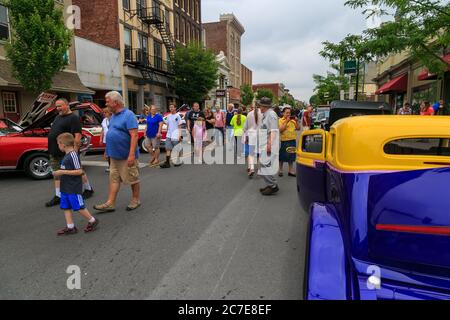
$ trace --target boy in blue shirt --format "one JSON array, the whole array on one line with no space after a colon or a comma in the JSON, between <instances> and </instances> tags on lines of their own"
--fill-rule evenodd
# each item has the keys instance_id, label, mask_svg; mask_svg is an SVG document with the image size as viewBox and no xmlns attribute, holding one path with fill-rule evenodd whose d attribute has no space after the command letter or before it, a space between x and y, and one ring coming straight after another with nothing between
<instances>
[{"instance_id":1,"label":"boy in blue shirt","mask_svg":"<svg viewBox=\"0 0 450 320\"><path fill-rule=\"evenodd\" d=\"M74 148L75 140L73 135L69 133L63 133L57 137L58 148L65 153L65 155L61 162L61 169L53 172L54 177L60 178L61 186L61 199L60 206L62 210L64 210L67 227L58 231L57 236L76 234L78 231L74 224L72 216L72 211L78 212L89 221L84 231L89 232L93 231L97 228L99 221L90 214L85 205L82 195L82 190L83 186L82 179L83 172L79 156Z\"/></svg>"}]
</instances>

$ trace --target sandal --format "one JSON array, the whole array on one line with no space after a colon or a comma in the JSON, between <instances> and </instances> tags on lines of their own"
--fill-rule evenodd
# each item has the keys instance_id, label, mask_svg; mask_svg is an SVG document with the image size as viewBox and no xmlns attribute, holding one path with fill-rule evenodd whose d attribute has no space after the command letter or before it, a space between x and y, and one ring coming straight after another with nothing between
<instances>
[{"instance_id":1,"label":"sandal","mask_svg":"<svg viewBox=\"0 0 450 320\"><path fill-rule=\"evenodd\" d=\"M283 177L283 172L279 172L278 176L281 177Z\"/></svg>"},{"instance_id":2,"label":"sandal","mask_svg":"<svg viewBox=\"0 0 450 320\"><path fill-rule=\"evenodd\" d=\"M114 212L115 211L115 207L113 205L106 203L103 204L95 205L93 208L98 211L106 213L110 212Z\"/></svg>"},{"instance_id":3,"label":"sandal","mask_svg":"<svg viewBox=\"0 0 450 320\"><path fill-rule=\"evenodd\" d=\"M127 211L131 211L135 210L141 206L141 202L131 201L129 205L128 205L126 209Z\"/></svg>"}]
</instances>

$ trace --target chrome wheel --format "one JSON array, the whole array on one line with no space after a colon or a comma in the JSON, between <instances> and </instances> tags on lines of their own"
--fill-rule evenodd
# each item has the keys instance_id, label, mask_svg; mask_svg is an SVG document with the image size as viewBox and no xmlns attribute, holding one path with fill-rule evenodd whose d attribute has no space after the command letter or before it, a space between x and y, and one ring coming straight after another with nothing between
<instances>
[{"instance_id":1,"label":"chrome wheel","mask_svg":"<svg viewBox=\"0 0 450 320\"><path fill-rule=\"evenodd\" d=\"M45 178L51 175L51 170L48 158L47 158L43 156L39 156L32 159L29 164L29 171L35 178L40 179Z\"/></svg>"}]
</instances>

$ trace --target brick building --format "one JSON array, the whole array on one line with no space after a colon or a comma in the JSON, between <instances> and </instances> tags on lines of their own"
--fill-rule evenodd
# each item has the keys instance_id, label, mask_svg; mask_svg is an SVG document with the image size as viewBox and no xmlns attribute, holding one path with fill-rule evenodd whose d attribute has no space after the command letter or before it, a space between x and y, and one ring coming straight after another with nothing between
<instances>
[{"instance_id":1,"label":"brick building","mask_svg":"<svg viewBox=\"0 0 450 320\"><path fill-rule=\"evenodd\" d=\"M267 89L272 91L276 99L280 99L285 93L285 85L281 83L268 83L266 84L256 84L252 86L254 92L255 92L259 89Z\"/></svg>"},{"instance_id":2,"label":"brick building","mask_svg":"<svg viewBox=\"0 0 450 320\"><path fill-rule=\"evenodd\" d=\"M252 70L251 70L245 66L246 65L241 64L241 69L242 85L247 85L252 86L253 84L252 74Z\"/></svg>"},{"instance_id":3,"label":"brick building","mask_svg":"<svg viewBox=\"0 0 450 320\"><path fill-rule=\"evenodd\" d=\"M212 49L217 56L221 51L225 53L231 70L229 79L230 83L228 84L235 88L239 88L242 84L241 69L241 36L245 33L245 29L236 17L232 14L221 14L219 22L204 23L203 27L205 39L205 44L207 49Z\"/></svg>"}]
</instances>

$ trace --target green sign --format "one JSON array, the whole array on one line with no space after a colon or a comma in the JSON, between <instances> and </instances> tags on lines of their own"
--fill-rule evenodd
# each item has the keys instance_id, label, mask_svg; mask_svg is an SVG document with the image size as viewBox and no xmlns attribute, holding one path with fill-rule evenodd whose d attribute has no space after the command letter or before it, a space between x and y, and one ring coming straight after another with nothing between
<instances>
[{"instance_id":1,"label":"green sign","mask_svg":"<svg viewBox=\"0 0 450 320\"><path fill-rule=\"evenodd\" d=\"M344 74L355 74L357 71L357 61L353 60L351 61L345 61L344 64Z\"/></svg>"}]
</instances>

